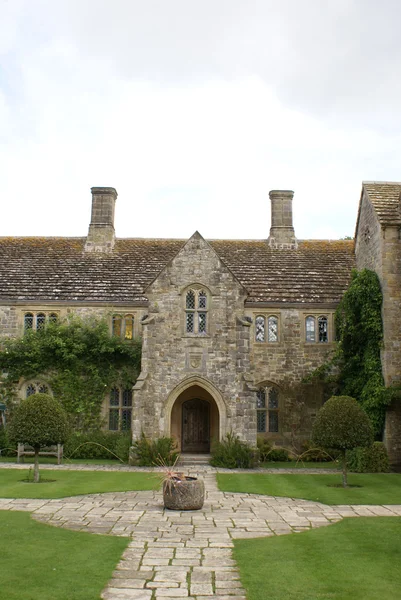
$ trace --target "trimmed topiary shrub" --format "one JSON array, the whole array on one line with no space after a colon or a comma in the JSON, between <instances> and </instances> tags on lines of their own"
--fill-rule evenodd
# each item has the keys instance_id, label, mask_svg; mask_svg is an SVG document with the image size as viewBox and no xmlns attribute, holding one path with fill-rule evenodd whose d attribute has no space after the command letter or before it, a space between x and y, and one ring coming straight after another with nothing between
<instances>
[{"instance_id":1,"label":"trimmed topiary shrub","mask_svg":"<svg viewBox=\"0 0 401 600\"><path fill-rule=\"evenodd\" d=\"M213 466L231 469L234 468L243 468L247 469L255 467L258 461L258 450L252 447L248 444L242 441L233 433L228 433L222 441L215 443L212 449L212 457L209 463Z\"/></svg>"},{"instance_id":2,"label":"trimmed topiary shrub","mask_svg":"<svg viewBox=\"0 0 401 600\"><path fill-rule=\"evenodd\" d=\"M318 446L328 449L332 448L339 451L341 454L343 469L343 486L347 488L347 463L346 452L359 446L363 447L370 446L373 442L373 429L369 418L366 413L355 399L345 396L331 397L319 411L313 425L312 436L312 441Z\"/></svg>"},{"instance_id":3,"label":"trimmed topiary shrub","mask_svg":"<svg viewBox=\"0 0 401 600\"><path fill-rule=\"evenodd\" d=\"M158 439L150 440L142 433L141 438L133 443L130 455L130 464L141 466L170 466L175 464L178 458L179 454L176 449L176 443L171 437L162 437Z\"/></svg>"},{"instance_id":4,"label":"trimmed topiary shrub","mask_svg":"<svg viewBox=\"0 0 401 600\"><path fill-rule=\"evenodd\" d=\"M59 443L64 443L67 438L68 430L67 415L57 400L48 394L34 394L21 402L15 409L9 427L10 438L17 442L31 445L34 449L35 454L34 459L34 482L39 483L39 452L41 447L47 446Z\"/></svg>"},{"instance_id":5,"label":"trimmed topiary shrub","mask_svg":"<svg viewBox=\"0 0 401 600\"><path fill-rule=\"evenodd\" d=\"M359 447L347 452L348 467L350 471L361 473L368 473L389 472L389 461L387 451L383 443L381 442L374 442L372 446L368 447Z\"/></svg>"}]
</instances>

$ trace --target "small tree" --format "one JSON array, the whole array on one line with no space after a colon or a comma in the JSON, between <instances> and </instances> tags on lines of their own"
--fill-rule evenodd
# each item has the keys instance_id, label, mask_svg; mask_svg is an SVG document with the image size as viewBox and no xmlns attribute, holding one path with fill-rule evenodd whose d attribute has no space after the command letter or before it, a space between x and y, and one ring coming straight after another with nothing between
<instances>
[{"instance_id":1,"label":"small tree","mask_svg":"<svg viewBox=\"0 0 401 600\"><path fill-rule=\"evenodd\" d=\"M346 396L334 396L327 401L319 411L313 426L312 435L312 439L315 444L326 449L334 449L340 451L342 457L343 479L343 486L347 488L347 468L346 451L359 447L370 446L373 442L373 429L369 418L358 402L353 398Z\"/></svg>"},{"instance_id":2,"label":"small tree","mask_svg":"<svg viewBox=\"0 0 401 600\"><path fill-rule=\"evenodd\" d=\"M17 442L31 445L34 449L35 454L34 465L34 482L39 483L39 452L41 447L59 443L64 443L67 437L68 427L66 414L58 401L50 395L44 394L35 394L22 401L15 409L12 420L9 427L11 437Z\"/></svg>"}]
</instances>

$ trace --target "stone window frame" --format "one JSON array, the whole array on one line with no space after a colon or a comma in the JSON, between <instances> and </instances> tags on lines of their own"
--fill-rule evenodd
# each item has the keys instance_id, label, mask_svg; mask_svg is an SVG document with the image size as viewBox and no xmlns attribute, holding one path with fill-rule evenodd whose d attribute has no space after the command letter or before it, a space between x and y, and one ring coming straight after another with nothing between
<instances>
[{"instance_id":1,"label":"stone window frame","mask_svg":"<svg viewBox=\"0 0 401 600\"><path fill-rule=\"evenodd\" d=\"M113 386L109 391L107 397L107 429L110 431L131 431L132 427L133 403L133 392L132 388L125 388L122 386Z\"/></svg>"},{"instance_id":2,"label":"stone window frame","mask_svg":"<svg viewBox=\"0 0 401 600\"><path fill-rule=\"evenodd\" d=\"M211 324L210 319L211 293L208 287L200 283L194 283L185 287L181 292L182 302L182 328L185 336L192 337L209 337ZM195 297L195 304L194 308L187 307L187 296L191 291ZM194 330L192 331L188 331L188 314L194 314L193 324ZM205 331L199 331L200 317L201 313L205 315ZM206 302L204 307L199 307L199 295L203 292L206 298Z\"/></svg>"},{"instance_id":3,"label":"stone window frame","mask_svg":"<svg viewBox=\"0 0 401 600\"><path fill-rule=\"evenodd\" d=\"M20 388L20 396L25 399L32 395L36 393L44 393L53 396L53 393L49 384L44 380L39 378L37 379L30 379L23 382Z\"/></svg>"},{"instance_id":4,"label":"stone window frame","mask_svg":"<svg viewBox=\"0 0 401 600\"><path fill-rule=\"evenodd\" d=\"M30 330L35 331L45 328L48 323L53 320L56 321L60 321L60 312L57 310L34 310L28 309L23 311L22 316L22 327L24 333ZM31 319L31 326L28 326L29 318Z\"/></svg>"},{"instance_id":5,"label":"stone window frame","mask_svg":"<svg viewBox=\"0 0 401 600\"><path fill-rule=\"evenodd\" d=\"M110 331L112 336L120 337L120 339L130 341L136 337L137 318L137 314L133 311L129 311L125 312L114 311L111 316L110 321ZM130 328L127 328L127 322L128 318L132 320L132 324ZM116 329L116 323L118 318L120 320L120 324L118 329ZM132 334L126 333L130 331Z\"/></svg>"},{"instance_id":6,"label":"stone window frame","mask_svg":"<svg viewBox=\"0 0 401 600\"><path fill-rule=\"evenodd\" d=\"M281 420L280 415L282 407L282 392L280 388L276 383L269 381L264 381L256 385L257 388L255 402L257 416L256 420L257 434L260 435L278 436L281 431ZM277 393L277 407L269 407L270 397L270 391L274 389ZM259 415L265 414L264 422L265 426L263 430L259 426ZM263 389L265 397L264 402L264 406L260 406L259 403L261 399L259 395ZM277 429L274 425L274 420L270 418L273 413L276 415Z\"/></svg>"},{"instance_id":7,"label":"stone window frame","mask_svg":"<svg viewBox=\"0 0 401 600\"><path fill-rule=\"evenodd\" d=\"M333 343L335 341L334 334L334 325L333 327L334 312L330 311L323 311L319 312L311 311L303 313L302 330L302 334L303 340L306 345L316 345L323 346L327 344ZM319 340L319 319L323 319L323 318L327 319L327 340ZM308 333L307 320L313 318L315 326L314 333L315 331L315 340L308 339Z\"/></svg>"},{"instance_id":8,"label":"stone window frame","mask_svg":"<svg viewBox=\"0 0 401 600\"><path fill-rule=\"evenodd\" d=\"M252 338L254 343L258 345L268 344L271 345L276 345L280 344L281 340L281 320L279 312L271 311L265 311L260 311L253 313L253 334ZM269 340L269 319L274 318L277 320L277 341ZM265 331L264 340L257 340L257 320L259 317L264 318L264 329Z\"/></svg>"}]
</instances>

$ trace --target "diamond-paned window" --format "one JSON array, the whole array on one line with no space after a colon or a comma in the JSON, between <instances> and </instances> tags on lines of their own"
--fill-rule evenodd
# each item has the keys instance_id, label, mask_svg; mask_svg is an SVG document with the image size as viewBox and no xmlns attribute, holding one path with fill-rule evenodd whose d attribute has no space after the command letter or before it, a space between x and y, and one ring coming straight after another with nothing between
<instances>
[{"instance_id":1,"label":"diamond-paned window","mask_svg":"<svg viewBox=\"0 0 401 600\"><path fill-rule=\"evenodd\" d=\"M257 432L261 433L266 432L275 433L279 433L279 389L273 385L265 385L258 388L256 394Z\"/></svg>"},{"instance_id":2,"label":"diamond-paned window","mask_svg":"<svg viewBox=\"0 0 401 600\"><path fill-rule=\"evenodd\" d=\"M199 318L198 329L199 333L206 333L206 313L202 312L201 312L197 314Z\"/></svg>"},{"instance_id":3,"label":"diamond-paned window","mask_svg":"<svg viewBox=\"0 0 401 600\"><path fill-rule=\"evenodd\" d=\"M315 334L315 318L309 315L306 319L305 323L306 327L306 341L309 342L314 342L316 341Z\"/></svg>"},{"instance_id":4,"label":"diamond-paned window","mask_svg":"<svg viewBox=\"0 0 401 600\"><path fill-rule=\"evenodd\" d=\"M207 305L207 296L205 292L204 291L200 291L198 297L198 307L201 309L206 309Z\"/></svg>"},{"instance_id":5,"label":"diamond-paned window","mask_svg":"<svg viewBox=\"0 0 401 600\"><path fill-rule=\"evenodd\" d=\"M195 309L195 293L191 290L187 292L186 297L186 308L189 309Z\"/></svg>"},{"instance_id":6,"label":"diamond-paned window","mask_svg":"<svg viewBox=\"0 0 401 600\"><path fill-rule=\"evenodd\" d=\"M261 316L257 316L255 320L255 338L257 342L264 342L265 340L265 317Z\"/></svg>"},{"instance_id":7,"label":"diamond-paned window","mask_svg":"<svg viewBox=\"0 0 401 600\"><path fill-rule=\"evenodd\" d=\"M37 393L44 394L51 394L51 392L48 385L42 382L38 381L32 381L27 384L25 388L25 397L27 398L32 395Z\"/></svg>"},{"instance_id":8,"label":"diamond-paned window","mask_svg":"<svg viewBox=\"0 0 401 600\"><path fill-rule=\"evenodd\" d=\"M37 330L44 329L46 320L46 317L44 313L38 313L36 319L36 328Z\"/></svg>"},{"instance_id":9,"label":"diamond-paned window","mask_svg":"<svg viewBox=\"0 0 401 600\"><path fill-rule=\"evenodd\" d=\"M33 329L34 317L35 316L31 313L26 313L24 316L24 329L26 330Z\"/></svg>"},{"instance_id":10,"label":"diamond-paned window","mask_svg":"<svg viewBox=\"0 0 401 600\"><path fill-rule=\"evenodd\" d=\"M208 297L207 293L204 289L200 289L196 288L187 291L185 295L185 333L189 334L202 335L207 334L208 320L207 322L208 301Z\"/></svg>"},{"instance_id":11,"label":"diamond-paned window","mask_svg":"<svg viewBox=\"0 0 401 600\"><path fill-rule=\"evenodd\" d=\"M272 342L273 343L278 342L278 318L275 316L269 316L268 319L268 342Z\"/></svg>"},{"instance_id":12,"label":"diamond-paned window","mask_svg":"<svg viewBox=\"0 0 401 600\"><path fill-rule=\"evenodd\" d=\"M53 312L49 313L45 312L41 312L37 313L28 312L24 314L24 331L31 330L40 330L45 328L47 323L52 323L57 322L59 318L58 314Z\"/></svg>"},{"instance_id":13,"label":"diamond-paned window","mask_svg":"<svg viewBox=\"0 0 401 600\"><path fill-rule=\"evenodd\" d=\"M115 387L110 390L109 399L109 403L108 420L109 430L116 431L126 431L131 429L132 413L132 389L120 389Z\"/></svg>"},{"instance_id":14,"label":"diamond-paned window","mask_svg":"<svg viewBox=\"0 0 401 600\"><path fill-rule=\"evenodd\" d=\"M319 342L322 343L328 342L328 320L326 316L320 316L318 319Z\"/></svg>"}]
</instances>

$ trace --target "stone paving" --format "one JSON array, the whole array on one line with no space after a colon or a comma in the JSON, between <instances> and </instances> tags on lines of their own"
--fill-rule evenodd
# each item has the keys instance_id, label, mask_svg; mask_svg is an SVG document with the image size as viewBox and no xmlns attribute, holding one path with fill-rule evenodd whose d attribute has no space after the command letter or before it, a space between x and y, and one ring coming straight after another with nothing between
<instances>
[{"instance_id":1,"label":"stone paving","mask_svg":"<svg viewBox=\"0 0 401 600\"><path fill-rule=\"evenodd\" d=\"M124 553L108 585L101 595L104 600L171 600L184 597L199 600L247 600L241 584L236 564L232 557L233 539L239 539L272 536L300 532L334 523L345 517L372 516L401 516L401 506L327 506L317 502L239 493L225 493L218 491L214 471L205 468L195 474L205 479L206 497L204 508L198 511L179 512L164 510L161 493L155 491L97 494L50 500L0 499L0 509L29 511L35 519L58 527L95 533L128 536L132 539Z\"/></svg>"}]
</instances>

